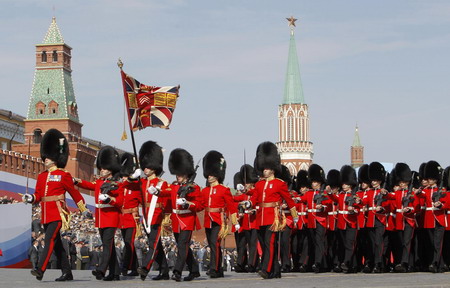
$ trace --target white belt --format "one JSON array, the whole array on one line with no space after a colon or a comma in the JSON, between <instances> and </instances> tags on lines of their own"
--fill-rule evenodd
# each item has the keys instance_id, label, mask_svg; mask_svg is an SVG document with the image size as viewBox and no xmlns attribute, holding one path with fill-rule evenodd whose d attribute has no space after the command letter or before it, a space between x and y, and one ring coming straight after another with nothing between
<instances>
[{"instance_id":1,"label":"white belt","mask_svg":"<svg viewBox=\"0 0 450 288\"><path fill-rule=\"evenodd\" d=\"M426 208L426 206L421 206L420 209L425 210Z\"/></svg>"},{"instance_id":2,"label":"white belt","mask_svg":"<svg viewBox=\"0 0 450 288\"><path fill-rule=\"evenodd\" d=\"M173 213L178 214L185 214L192 213L192 211L188 209L182 210L177 209L173 209Z\"/></svg>"},{"instance_id":3,"label":"white belt","mask_svg":"<svg viewBox=\"0 0 450 288\"><path fill-rule=\"evenodd\" d=\"M316 209L307 209L307 212L320 212L320 210Z\"/></svg>"},{"instance_id":4,"label":"white belt","mask_svg":"<svg viewBox=\"0 0 450 288\"><path fill-rule=\"evenodd\" d=\"M403 211L403 209L396 209L397 214L398 213L402 213Z\"/></svg>"},{"instance_id":5,"label":"white belt","mask_svg":"<svg viewBox=\"0 0 450 288\"><path fill-rule=\"evenodd\" d=\"M441 210L439 208L433 207L426 207L426 211L430 211Z\"/></svg>"},{"instance_id":6,"label":"white belt","mask_svg":"<svg viewBox=\"0 0 450 288\"><path fill-rule=\"evenodd\" d=\"M389 215L395 218L396 216L396 214L392 212L390 212Z\"/></svg>"},{"instance_id":7,"label":"white belt","mask_svg":"<svg viewBox=\"0 0 450 288\"><path fill-rule=\"evenodd\" d=\"M346 215L351 213L348 211L339 211L339 214L345 214Z\"/></svg>"},{"instance_id":8,"label":"white belt","mask_svg":"<svg viewBox=\"0 0 450 288\"><path fill-rule=\"evenodd\" d=\"M95 207L98 208L110 208L115 206L108 204L107 204L95 204Z\"/></svg>"},{"instance_id":9,"label":"white belt","mask_svg":"<svg viewBox=\"0 0 450 288\"><path fill-rule=\"evenodd\" d=\"M367 210L371 211L376 209L376 207L369 207Z\"/></svg>"},{"instance_id":10,"label":"white belt","mask_svg":"<svg viewBox=\"0 0 450 288\"><path fill-rule=\"evenodd\" d=\"M290 210L282 210L282 212L286 214L290 214L291 213Z\"/></svg>"},{"instance_id":11,"label":"white belt","mask_svg":"<svg viewBox=\"0 0 450 288\"><path fill-rule=\"evenodd\" d=\"M307 214L307 212L299 212L298 215L302 216L306 216ZM450 211L449 210L449 212L450 212Z\"/></svg>"},{"instance_id":12,"label":"white belt","mask_svg":"<svg viewBox=\"0 0 450 288\"><path fill-rule=\"evenodd\" d=\"M328 212L328 215L337 215L338 213L338 211L334 211L332 212ZM339 212L341 212L340 210Z\"/></svg>"},{"instance_id":13,"label":"white belt","mask_svg":"<svg viewBox=\"0 0 450 288\"><path fill-rule=\"evenodd\" d=\"M446 211L446 214L450 214L450 211Z\"/></svg>"}]
</instances>

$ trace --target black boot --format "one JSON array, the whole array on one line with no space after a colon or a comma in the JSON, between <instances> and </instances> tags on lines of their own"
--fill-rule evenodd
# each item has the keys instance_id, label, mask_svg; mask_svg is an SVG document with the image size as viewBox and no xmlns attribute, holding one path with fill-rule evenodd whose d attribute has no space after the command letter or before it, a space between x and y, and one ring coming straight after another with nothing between
<instances>
[{"instance_id":1,"label":"black boot","mask_svg":"<svg viewBox=\"0 0 450 288\"><path fill-rule=\"evenodd\" d=\"M103 272L98 270L94 270L92 271L92 275L94 275L95 276L97 280L102 280L104 277L105 276Z\"/></svg>"},{"instance_id":2,"label":"black boot","mask_svg":"<svg viewBox=\"0 0 450 288\"><path fill-rule=\"evenodd\" d=\"M312 268L314 273L319 273L321 272L321 268L320 270L321 266L320 263L316 263L312 265Z\"/></svg>"},{"instance_id":3,"label":"black boot","mask_svg":"<svg viewBox=\"0 0 450 288\"><path fill-rule=\"evenodd\" d=\"M158 281L159 280L169 280L169 274L167 273L159 273L158 275L152 278L152 280Z\"/></svg>"},{"instance_id":4,"label":"black boot","mask_svg":"<svg viewBox=\"0 0 450 288\"><path fill-rule=\"evenodd\" d=\"M120 280L120 276L118 275L113 275L111 274L103 278L103 281L118 281Z\"/></svg>"},{"instance_id":5,"label":"black boot","mask_svg":"<svg viewBox=\"0 0 450 288\"><path fill-rule=\"evenodd\" d=\"M37 280L41 281L43 277L44 272L41 269L37 268L32 270L31 269L31 274L36 277Z\"/></svg>"},{"instance_id":6,"label":"black boot","mask_svg":"<svg viewBox=\"0 0 450 288\"><path fill-rule=\"evenodd\" d=\"M191 272L187 275L189 276L184 277L183 281L184 280L185 281L191 281L196 278L200 277L200 273L198 272ZM210 276L212 279L211 275Z\"/></svg>"},{"instance_id":7,"label":"black boot","mask_svg":"<svg viewBox=\"0 0 450 288\"><path fill-rule=\"evenodd\" d=\"M406 264L402 263L403 264L397 264L394 269L395 272L402 273L406 273L408 270Z\"/></svg>"},{"instance_id":8,"label":"black boot","mask_svg":"<svg viewBox=\"0 0 450 288\"><path fill-rule=\"evenodd\" d=\"M373 270L373 273L383 273L383 271L381 265L382 264L376 264Z\"/></svg>"},{"instance_id":9,"label":"black boot","mask_svg":"<svg viewBox=\"0 0 450 288\"><path fill-rule=\"evenodd\" d=\"M177 271L173 271L173 273L171 279L177 281L175 282L180 282L182 281L181 274L181 273Z\"/></svg>"},{"instance_id":10,"label":"black boot","mask_svg":"<svg viewBox=\"0 0 450 288\"><path fill-rule=\"evenodd\" d=\"M138 267L137 270L137 274L138 272L142 281L146 281L145 280L149 272L146 268L142 267Z\"/></svg>"},{"instance_id":11,"label":"black boot","mask_svg":"<svg viewBox=\"0 0 450 288\"><path fill-rule=\"evenodd\" d=\"M69 281L73 280L73 276L72 272L66 272L64 273L60 276L61 277L55 279L55 281Z\"/></svg>"}]
</instances>

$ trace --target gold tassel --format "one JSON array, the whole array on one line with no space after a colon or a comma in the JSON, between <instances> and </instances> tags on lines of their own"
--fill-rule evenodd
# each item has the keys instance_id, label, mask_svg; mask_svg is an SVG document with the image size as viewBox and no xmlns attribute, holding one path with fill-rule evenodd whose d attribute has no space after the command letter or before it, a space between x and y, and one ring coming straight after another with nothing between
<instances>
[{"instance_id":1,"label":"gold tassel","mask_svg":"<svg viewBox=\"0 0 450 288\"><path fill-rule=\"evenodd\" d=\"M138 237L142 236L142 230L141 226L140 219L139 215L137 213L133 213L133 216L135 220L136 226L135 238L140 238Z\"/></svg>"},{"instance_id":2,"label":"gold tassel","mask_svg":"<svg viewBox=\"0 0 450 288\"><path fill-rule=\"evenodd\" d=\"M280 227L279 215L279 211L278 207L275 207L274 210L274 219L273 223L269 229L274 232L278 232Z\"/></svg>"},{"instance_id":3,"label":"gold tassel","mask_svg":"<svg viewBox=\"0 0 450 288\"><path fill-rule=\"evenodd\" d=\"M221 239L223 239L228 235L229 231L229 226L227 222L223 221L218 236Z\"/></svg>"},{"instance_id":4,"label":"gold tassel","mask_svg":"<svg viewBox=\"0 0 450 288\"><path fill-rule=\"evenodd\" d=\"M121 141L125 141L127 138L127 134L125 130L124 129L121 139Z\"/></svg>"},{"instance_id":5,"label":"gold tassel","mask_svg":"<svg viewBox=\"0 0 450 288\"><path fill-rule=\"evenodd\" d=\"M61 231L66 231L70 230L70 225L71 217L72 217L69 211L64 210L66 209L61 209L62 214L61 212L60 214L62 222Z\"/></svg>"},{"instance_id":6,"label":"gold tassel","mask_svg":"<svg viewBox=\"0 0 450 288\"><path fill-rule=\"evenodd\" d=\"M161 223L161 230L162 228L161 235L164 237L170 236L172 233L171 226L172 222L170 216L171 218L171 214L165 214L163 219Z\"/></svg>"},{"instance_id":7,"label":"gold tassel","mask_svg":"<svg viewBox=\"0 0 450 288\"><path fill-rule=\"evenodd\" d=\"M283 212L282 214L282 221L278 231L283 231L285 228L287 224L286 216Z\"/></svg>"},{"instance_id":8,"label":"gold tassel","mask_svg":"<svg viewBox=\"0 0 450 288\"><path fill-rule=\"evenodd\" d=\"M124 120L123 131L121 139L121 141L125 141L127 139L126 128L125 129L126 125L126 119L127 115L126 110L127 109L126 104L124 99Z\"/></svg>"}]
</instances>

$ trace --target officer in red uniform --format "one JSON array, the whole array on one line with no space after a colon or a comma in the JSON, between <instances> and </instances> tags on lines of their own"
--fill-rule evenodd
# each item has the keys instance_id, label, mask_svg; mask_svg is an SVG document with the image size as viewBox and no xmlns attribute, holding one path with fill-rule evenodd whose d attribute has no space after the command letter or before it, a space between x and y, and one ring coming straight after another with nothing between
<instances>
[{"instance_id":1,"label":"officer in red uniform","mask_svg":"<svg viewBox=\"0 0 450 288\"><path fill-rule=\"evenodd\" d=\"M445 211L448 207L446 192L441 191L440 187L437 186L441 184L443 169L436 161L430 161L425 165L424 172L424 178L428 180L428 185L422 192L417 194L418 198L423 198L425 201L424 227L428 232L429 240L431 243L433 257L431 262L428 267L428 270L433 273L442 272L441 268L442 254L442 246L445 229L448 225Z\"/></svg>"},{"instance_id":2,"label":"officer in red uniform","mask_svg":"<svg viewBox=\"0 0 450 288\"><path fill-rule=\"evenodd\" d=\"M100 179L90 182L83 180L77 181L78 187L90 190L95 192L96 209L95 210L95 225L99 230L103 247L102 257L99 265L96 270L91 271L97 280L112 281L120 280L119 271L117 271L117 259L114 240L115 233L119 225L120 218L123 201L123 184L119 182L119 173L121 168L119 156L118 152L111 146L104 146L98 151L96 164L99 172L100 170ZM105 273L109 267L109 275L105 277Z\"/></svg>"},{"instance_id":3,"label":"officer in red uniform","mask_svg":"<svg viewBox=\"0 0 450 288\"><path fill-rule=\"evenodd\" d=\"M138 183L126 187L129 180L129 176L136 170L134 158L132 154L125 152L121 157L120 162L122 166L120 173L124 184L123 195L123 204L121 209L121 213L119 227L121 230L122 237L125 244L123 256L122 271L122 276L138 276L137 269L137 257L134 244L135 240L141 233L141 229L139 221L140 219L138 208L142 198L140 192ZM130 274L127 270L131 270Z\"/></svg>"},{"instance_id":4,"label":"officer in red uniform","mask_svg":"<svg viewBox=\"0 0 450 288\"><path fill-rule=\"evenodd\" d=\"M362 200L364 206L366 206L367 211L367 217L366 226L371 244L374 258L368 260L375 265L373 269L373 273L382 273L383 271L382 263L383 249L383 238L386 227L387 216L390 211L390 204L385 197L386 192L381 186L386 180L386 172L382 164L378 162L372 162L369 166L369 178L372 188L364 196Z\"/></svg>"},{"instance_id":5,"label":"officer in red uniform","mask_svg":"<svg viewBox=\"0 0 450 288\"><path fill-rule=\"evenodd\" d=\"M241 167L240 171L235 174L234 179L235 188L237 192L233 197L235 202L238 202L237 206L239 210L239 221L240 229L236 230L234 225L231 230L235 232L236 245L238 254L237 261L235 268L235 272L239 273L242 272L255 272L258 265L259 257L258 258L257 247L258 239L256 223L256 209L245 209L240 203L244 201L249 201L253 193L255 183L258 182L258 178L254 169L251 165L246 164Z\"/></svg>"},{"instance_id":6,"label":"officer in red uniform","mask_svg":"<svg viewBox=\"0 0 450 288\"><path fill-rule=\"evenodd\" d=\"M323 271L325 259L325 253L326 233L328 218L328 211L331 207L332 203L325 191L325 182L326 184L325 174L321 166L312 163L308 170L308 177L311 182L312 189L306 192L305 195L300 197L301 202L305 203L308 208L308 220L307 224L312 242L314 254L314 263L311 267L315 273L319 273ZM309 256L313 256L311 252Z\"/></svg>"},{"instance_id":7,"label":"officer in red uniform","mask_svg":"<svg viewBox=\"0 0 450 288\"><path fill-rule=\"evenodd\" d=\"M164 210L170 205L170 193L167 182L160 178L163 171L163 158L162 147L153 141L147 141L141 147L139 153L139 161L141 168L136 171L133 177L138 178L143 168L144 177L140 179L141 190L144 194L145 208L143 212L146 231L148 240L149 250L142 262L142 267L137 268L143 282L149 272L154 261L158 264L159 270L159 274L151 279L156 280L169 280L169 269L160 237L161 235L162 223L165 218Z\"/></svg>"},{"instance_id":8,"label":"officer in red uniform","mask_svg":"<svg viewBox=\"0 0 450 288\"><path fill-rule=\"evenodd\" d=\"M265 279L281 277L280 266L278 260L278 233L281 228L281 210L280 212L281 201L284 200L288 207L296 225L298 221L298 217L294 202L289 193L287 184L280 179L275 178L275 173L280 173L281 166L281 162L276 145L270 142L263 142L258 146L255 161L255 168L262 176L263 180L256 182L255 189L250 201L246 203L246 208L258 206L257 219L259 226L259 231L263 253L261 269L258 274Z\"/></svg>"},{"instance_id":9,"label":"officer in red uniform","mask_svg":"<svg viewBox=\"0 0 450 288\"><path fill-rule=\"evenodd\" d=\"M78 190L74 188L71 174L64 170L68 160L69 152L68 142L63 134L59 131L55 129L50 129L44 135L40 148L41 158L44 162L47 170L39 174L36 184L35 194L23 194L23 202L36 204L41 203L41 222L44 226L45 234L45 245L37 267L30 272L38 280L42 280L53 251L54 251L58 261L61 265L62 275L54 281L62 281L73 280L71 269L68 256L62 244L60 230L65 230L70 229L68 216L69 212L66 205L65 193L68 192L84 216L89 217L90 212L86 208L84 199Z\"/></svg>"},{"instance_id":10,"label":"officer in red uniform","mask_svg":"<svg viewBox=\"0 0 450 288\"><path fill-rule=\"evenodd\" d=\"M185 281L191 281L195 278L200 277L199 266L190 247L190 243L193 231L201 229L197 213L203 210L201 198L200 187L194 183L196 172L194 168L193 157L189 152L183 149L177 148L172 151L169 157L169 170L172 175L176 175L176 181L170 185L171 193L171 203L173 210L171 219L173 232L177 243L178 252L173 271L172 279L178 282L182 280L181 276L186 263L190 274L182 279Z\"/></svg>"},{"instance_id":11,"label":"officer in red uniform","mask_svg":"<svg viewBox=\"0 0 450 288\"><path fill-rule=\"evenodd\" d=\"M237 208L234 204L233 198L230 189L222 184L225 177L226 166L226 162L223 156L220 152L212 150L207 153L203 158L203 174L206 179L209 186L204 188L201 192L202 205L204 208L204 226L208 244L211 250L210 256L209 277L212 278L224 277L223 269L222 265L223 261L222 256L221 241L227 234L228 230L227 215L230 215L231 221L237 231L240 227L237 220Z\"/></svg>"}]
</instances>

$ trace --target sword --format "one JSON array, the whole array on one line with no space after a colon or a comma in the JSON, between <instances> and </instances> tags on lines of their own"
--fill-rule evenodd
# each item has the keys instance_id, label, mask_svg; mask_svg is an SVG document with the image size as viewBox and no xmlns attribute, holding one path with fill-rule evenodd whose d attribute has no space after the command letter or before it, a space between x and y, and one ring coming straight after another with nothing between
<instances>
[{"instance_id":1,"label":"sword","mask_svg":"<svg viewBox=\"0 0 450 288\"><path fill-rule=\"evenodd\" d=\"M149 210L147 214L147 220L145 224L144 222L144 226L147 233L150 234L151 230L151 224L158 199L158 196L157 196L153 194L152 197L150 204ZM164 182L162 179L157 183L157 184L155 188L159 190L160 190ZM146 190L145 193L148 193ZM163 172L160 176L162 176Z\"/></svg>"}]
</instances>

